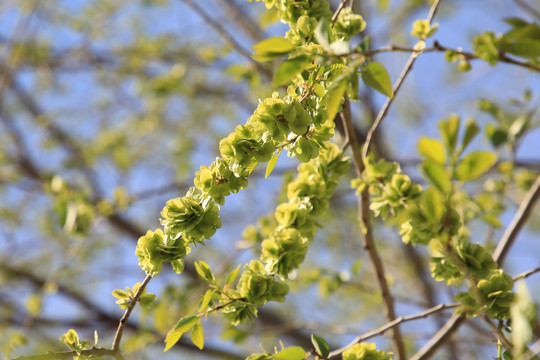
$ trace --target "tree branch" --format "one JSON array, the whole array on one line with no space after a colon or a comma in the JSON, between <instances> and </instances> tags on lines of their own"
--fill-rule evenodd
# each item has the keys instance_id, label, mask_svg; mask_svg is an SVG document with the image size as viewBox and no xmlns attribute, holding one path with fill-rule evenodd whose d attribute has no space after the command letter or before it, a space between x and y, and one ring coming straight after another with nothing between
<instances>
[{"instance_id":1,"label":"tree branch","mask_svg":"<svg viewBox=\"0 0 540 360\"><path fill-rule=\"evenodd\" d=\"M358 198L358 220L361 228L362 238L362 246L368 255L372 268L375 273L384 304L384 309L386 317L389 321L393 321L396 317L393 298L390 293L388 283L386 278L383 264L376 250L373 231L371 224L369 205L369 194L366 189ZM350 112L348 106L340 114L343 124L343 128L346 129L346 136L349 141L349 145L353 154L353 163L357 176L361 178L364 166L359 147L351 120ZM398 325L392 329L392 339L395 351L398 355L398 359L405 360L406 356L403 342L400 330Z\"/></svg>"},{"instance_id":2,"label":"tree branch","mask_svg":"<svg viewBox=\"0 0 540 360\"><path fill-rule=\"evenodd\" d=\"M449 304L440 304L424 311L420 313L406 316L402 316L374 330L364 334L357 337L347 345L330 353L329 358L335 357L342 353L345 350L353 345L367 340L373 337L383 334L387 331L397 326L406 322L423 318L426 318L430 315L449 309L455 308L459 306L459 303L451 303Z\"/></svg>"},{"instance_id":3,"label":"tree branch","mask_svg":"<svg viewBox=\"0 0 540 360\"><path fill-rule=\"evenodd\" d=\"M111 356L118 360L124 360L124 358L118 350L113 350L101 348L93 348L91 349L81 351L79 355L75 351L53 352L49 352L40 355L20 356L11 359L14 360L41 360L64 359L71 359L77 356Z\"/></svg>"},{"instance_id":4,"label":"tree branch","mask_svg":"<svg viewBox=\"0 0 540 360\"><path fill-rule=\"evenodd\" d=\"M118 350L122 338L123 332L128 320L130 315L137 303L140 297L143 293L148 283L152 278L149 274L146 277L131 300L129 305L119 323L119 325L113 341L112 348L113 351Z\"/></svg>"},{"instance_id":5,"label":"tree branch","mask_svg":"<svg viewBox=\"0 0 540 360\"><path fill-rule=\"evenodd\" d=\"M198 15L222 37L241 55L245 58L256 67L258 71L264 75L269 79L273 78L272 77L272 73L260 63L254 60L251 56L250 52L244 48L241 44L236 41L232 36L221 24L210 17L195 1L189 0L183 0L183 2L196 12Z\"/></svg>"},{"instance_id":6,"label":"tree branch","mask_svg":"<svg viewBox=\"0 0 540 360\"><path fill-rule=\"evenodd\" d=\"M366 137L366 141L364 144L362 154L363 158L367 157L372 142L373 136L385 117L397 94L407 76L410 72L419 54L420 53L415 51L411 55L400 75L393 88L393 96L388 98L378 114L376 119L369 130ZM440 4L440 0L436 0L431 7L427 20L431 24Z\"/></svg>"},{"instance_id":7,"label":"tree branch","mask_svg":"<svg viewBox=\"0 0 540 360\"><path fill-rule=\"evenodd\" d=\"M538 176L534 183L527 193L510 224L505 231L493 254L494 260L501 266L510 248L513 244L517 236L527 221L530 214L536 202L540 196L540 176Z\"/></svg>"}]
</instances>

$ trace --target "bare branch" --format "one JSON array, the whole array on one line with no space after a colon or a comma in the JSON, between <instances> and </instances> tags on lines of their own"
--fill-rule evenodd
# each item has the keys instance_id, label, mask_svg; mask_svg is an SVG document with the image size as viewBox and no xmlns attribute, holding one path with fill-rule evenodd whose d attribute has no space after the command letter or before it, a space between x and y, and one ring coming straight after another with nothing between
<instances>
[{"instance_id":1,"label":"bare branch","mask_svg":"<svg viewBox=\"0 0 540 360\"><path fill-rule=\"evenodd\" d=\"M384 304L384 311L388 321L393 321L396 317L394 306L394 301L390 293L388 283L386 279L384 267L379 255L376 250L373 231L371 223L369 205L369 194L366 188L358 198L358 220L361 228L362 238L362 246L368 255L371 265L376 276L378 286L381 293ZM346 105L340 115L343 122L343 127L346 131L347 137L349 141L349 145L353 154L353 163L357 176L361 177L364 166L359 147L351 120L350 111ZM405 360L406 356L403 341L399 327L392 328L392 339L394 347L399 359Z\"/></svg>"},{"instance_id":2,"label":"bare branch","mask_svg":"<svg viewBox=\"0 0 540 360\"><path fill-rule=\"evenodd\" d=\"M119 351L101 348L92 348L94 349L85 350L81 351L79 355L75 351L53 352L49 352L41 355L19 356L11 359L14 360L41 360L64 359L71 359L77 356L82 356L80 357L89 356L111 356L118 360L124 360L124 358Z\"/></svg>"},{"instance_id":3,"label":"bare branch","mask_svg":"<svg viewBox=\"0 0 540 360\"><path fill-rule=\"evenodd\" d=\"M517 236L527 221L530 214L536 202L540 196L540 176L538 176L534 183L527 193L518 210L511 222L504 233L494 252L493 257L500 267L504 261L505 257L510 248L513 244Z\"/></svg>"},{"instance_id":4,"label":"bare branch","mask_svg":"<svg viewBox=\"0 0 540 360\"><path fill-rule=\"evenodd\" d=\"M133 297L121 320L120 320L118 328L114 338L112 346L112 350L118 350L121 340L123 332L128 320L130 315L138 301L140 297L143 293L148 283L152 277L148 274L139 287L137 291Z\"/></svg>"},{"instance_id":5,"label":"bare branch","mask_svg":"<svg viewBox=\"0 0 540 360\"><path fill-rule=\"evenodd\" d=\"M269 80L272 76L271 72L267 69L260 63L254 60L251 56L250 52L244 48L241 44L236 41L221 24L210 17L195 1L189 0L182 0L191 8L210 26L216 30L218 34L224 38L237 52L245 58L257 68L261 74L265 75Z\"/></svg>"},{"instance_id":6,"label":"bare branch","mask_svg":"<svg viewBox=\"0 0 540 360\"><path fill-rule=\"evenodd\" d=\"M370 149L373 137L375 132L379 127L389 110L393 102L405 79L412 69L415 62L419 54L418 52L413 52L409 58L398 79L394 85L393 92L393 97L388 97L385 103L378 114L376 119L367 133L366 140L364 144L362 154L363 158L366 158ZM435 15L440 4L440 0L436 0L431 7L427 20L431 24Z\"/></svg>"},{"instance_id":7,"label":"bare branch","mask_svg":"<svg viewBox=\"0 0 540 360\"><path fill-rule=\"evenodd\" d=\"M540 272L540 267L537 267L537 268L529 270L525 272L519 274L513 277L513 279L514 281L521 280L525 279L539 272Z\"/></svg>"},{"instance_id":8,"label":"bare branch","mask_svg":"<svg viewBox=\"0 0 540 360\"><path fill-rule=\"evenodd\" d=\"M374 330L364 334L357 337L347 345L330 353L329 358L335 357L354 344L362 342L367 340L373 337L384 334L387 331L397 326L406 322L423 318L427 318L428 316L445 310L455 308L459 306L459 303L451 303L449 304L440 304L424 311L420 313L411 315L405 316L400 317Z\"/></svg>"}]
</instances>

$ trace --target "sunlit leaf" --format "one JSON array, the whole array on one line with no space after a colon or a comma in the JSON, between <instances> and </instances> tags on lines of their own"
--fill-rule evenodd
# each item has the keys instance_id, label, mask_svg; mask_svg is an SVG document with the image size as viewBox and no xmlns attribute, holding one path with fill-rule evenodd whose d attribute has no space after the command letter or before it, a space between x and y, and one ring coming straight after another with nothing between
<instances>
[{"instance_id":1,"label":"sunlit leaf","mask_svg":"<svg viewBox=\"0 0 540 360\"><path fill-rule=\"evenodd\" d=\"M480 151L467 154L461 161L458 165L456 171L456 178L462 182L473 180L484 174L487 171L494 165L497 160L497 156L493 153L485 151Z\"/></svg>"},{"instance_id":2,"label":"sunlit leaf","mask_svg":"<svg viewBox=\"0 0 540 360\"><path fill-rule=\"evenodd\" d=\"M419 153L425 157L443 165L446 163L446 155L444 147L442 143L438 140L430 138L425 137L421 137L418 143L418 149Z\"/></svg>"},{"instance_id":3,"label":"sunlit leaf","mask_svg":"<svg viewBox=\"0 0 540 360\"><path fill-rule=\"evenodd\" d=\"M204 345L204 333L202 325L201 324L199 320L192 329L191 333L191 337L192 343L196 346L201 350L203 349Z\"/></svg>"},{"instance_id":4,"label":"sunlit leaf","mask_svg":"<svg viewBox=\"0 0 540 360\"><path fill-rule=\"evenodd\" d=\"M383 64L372 62L362 68L362 78L365 84L370 87L389 97L393 97L393 93L391 80L389 75Z\"/></svg>"},{"instance_id":5,"label":"sunlit leaf","mask_svg":"<svg viewBox=\"0 0 540 360\"><path fill-rule=\"evenodd\" d=\"M183 334L188 331L196 325L199 320L199 316L188 316L179 320L175 327L170 330L167 335L165 341L165 346L164 351L167 351L178 342Z\"/></svg>"}]
</instances>

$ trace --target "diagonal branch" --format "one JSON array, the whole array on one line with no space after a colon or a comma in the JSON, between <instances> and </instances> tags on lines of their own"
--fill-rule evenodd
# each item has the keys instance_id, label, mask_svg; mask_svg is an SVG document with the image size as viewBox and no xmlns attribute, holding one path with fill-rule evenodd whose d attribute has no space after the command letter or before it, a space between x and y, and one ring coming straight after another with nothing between
<instances>
[{"instance_id":1,"label":"diagonal branch","mask_svg":"<svg viewBox=\"0 0 540 360\"><path fill-rule=\"evenodd\" d=\"M525 224L535 203L540 195L540 175L526 195L512 221L507 228L495 250L492 258L501 266L505 259L505 255L513 244L518 234ZM447 322L444 327L439 330L410 360L421 360L428 359L437 351L439 347L447 341L466 319L464 314L459 315L455 314Z\"/></svg>"},{"instance_id":2,"label":"diagonal branch","mask_svg":"<svg viewBox=\"0 0 540 360\"><path fill-rule=\"evenodd\" d=\"M372 125L367 134L366 141L364 144L362 154L363 158L366 158L371 146L372 141L374 134L381 124L392 104L405 79L412 69L415 62L419 54L420 53L412 53L407 62L393 88L393 97L388 97L385 103L381 109L375 121ZM431 7L427 20L431 24L440 4L440 0L436 0Z\"/></svg>"},{"instance_id":3,"label":"diagonal branch","mask_svg":"<svg viewBox=\"0 0 540 360\"><path fill-rule=\"evenodd\" d=\"M353 345L367 340L378 335L384 334L387 331L401 324L406 322L423 318L426 318L431 315L445 310L455 308L459 306L459 303L452 303L448 304L440 304L424 311L420 313L406 316L399 317L388 323L374 330L364 334L357 337L347 345L330 353L329 358L335 357L342 353L346 349Z\"/></svg>"},{"instance_id":4,"label":"diagonal branch","mask_svg":"<svg viewBox=\"0 0 540 360\"><path fill-rule=\"evenodd\" d=\"M362 245L368 256L377 280L384 304L384 311L388 321L393 321L396 317L394 306L394 301L390 293L388 283L386 279L384 267L379 255L376 250L373 231L371 223L369 207L369 195L366 189L358 198L358 220L361 227L362 239ZM343 124L343 128L346 129L346 136L349 141L349 145L353 154L353 163L357 176L361 177L364 166L359 147L351 120L349 108L347 107L340 114ZM400 360L406 360L405 350L401 333L399 327L397 326L392 328L392 339L394 348Z\"/></svg>"},{"instance_id":5,"label":"diagonal branch","mask_svg":"<svg viewBox=\"0 0 540 360\"><path fill-rule=\"evenodd\" d=\"M540 176L538 176L534 183L527 193L510 224L505 231L493 254L493 258L500 265L503 263L507 253L513 244L519 233L527 221L532 210L536 202L540 196Z\"/></svg>"},{"instance_id":6,"label":"diagonal branch","mask_svg":"<svg viewBox=\"0 0 540 360\"><path fill-rule=\"evenodd\" d=\"M270 79L273 78L271 72L267 69L260 63L254 60L251 56L250 52L246 49L238 42L233 38L231 34L218 22L210 17L207 12L200 7L197 2L190 0L183 0L183 2L196 12L198 15L222 37L241 55L245 58L256 67L259 72L265 76Z\"/></svg>"}]
</instances>

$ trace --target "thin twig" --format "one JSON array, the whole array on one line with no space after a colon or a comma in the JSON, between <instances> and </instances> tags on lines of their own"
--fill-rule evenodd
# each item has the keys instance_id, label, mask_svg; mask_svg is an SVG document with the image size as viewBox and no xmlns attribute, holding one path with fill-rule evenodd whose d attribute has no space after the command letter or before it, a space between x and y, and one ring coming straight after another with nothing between
<instances>
[{"instance_id":1,"label":"thin twig","mask_svg":"<svg viewBox=\"0 0 540 360\"><path fill-rule=\"evenodd\" d=\"M537 267L537 268L526 271L515 276L513 278L514 281L521 280L525 279L539 272L540 272L540 267Z\"/></svg>"},{"instance_id":2,"label":"thin twig","mask_svg":"<svg viewBox=\"0 0 540 360\"><path fill-rule=\"evenodd\" d=\"M134 308L140 297L143 293L148 283L152 277L148 274L138 289L138 290L133 297L129 305L119 323L119 325L114 338L112 346L112 350L118 350L122 337L123 332L128 320L131 313Z\"/></svg>"},{"instance_id":3,"label":"thin twig","mask_svg":"<svg viewBox=\"0 0 540 360\"><path fill-rule=\"evenodd\" d=\"M465 315L463 314L454 314L445 324L417 353L412 356L410 360L422 360L429 359L438 349L442 345L447 341L448 341L453 334L466 319Z\"/></svg>"},{"instance_id":4,"label":"thin twig","mask_svg":"<svg viewBox=\"0 0 540 360\"><path fill-rule=\"evenodd\" d=\"M334 25L334 24L337 19L337 18L342 10L346 5L349 1L350 0L342 0L337 9L333 15L331 19L332 25Z\"/></svg>"},{"instance_id":5,"label":"thin twig","mask_svg":"<svg viewBox=\"0 0 540 360\"><path fill-rule=\"evenodd\" d=\"M540 20L540 11L533 6L529 4L523 0L514 0L515 3L525 11L531 14L539 20Z\"/></svg>"},{"instance_id":6,"label":"thin twig","mask_svg":"<svg viewBox=\"0 0 540 360\"><path fill-rule=\"evenodd\" d=\"M388 321L393 321L396 317L394 306L394 301L390 293L388 283L386 279L384 267L379 255L376 250L373 231L371 224L369 205L369 194L366 189L358 198L358 220L361 228L362 238L362 246L364 250L368 255L371 265L376 276L378 286L381 293L384 304L384 311ZM350 109L346 106L340 114L344 127L347 132L350 147L353 154L353 162L356 173L360 177L364 168L359 146L354 132L350 114ZM402 336L398 325L392 329L392 337L393 345L399 359L406 360L406 355Z\"/></svg>"},{"instance_id":7,"label":"thin twig","mask_svg":"<svg viewBox=\"0 0 540 360\"><path fill-rule=\"evenodd\" d=\"M539 176L525 197L512 221L503 235L493 255L493 258L500 267L503 263L507 252L513 243L519 232L524 225L536 201L540 195L540 176ZM411 359L412 360L422 360L430 358L436 352L440 346L446 342L465 320L465 314L454 315L450 320L448 320L444 327L439 330Z\"/></svg>"},{"instance_id":8,"label":"thin twig","mask_svg":"<svg viewBox=\"0 0 540 360\"><path fill-rule=\"evenodd\" d=\"M504 262L505 257L510 248L513 244L517 236L525 224L536 202L540 196L540 176L538 176L534 183L527 193L518 210L511 222L504 233L494 252L493 257L496 262L500 265Z\"/></svg>"},{"instance_id":9,"label":"thin twig","mask_svg":"<svg viewBox=\"0 0 540 360\"><path fill-rule=\"evenodd\" d=\"M366 158L370 149L373 137L375 132L379 127L386 115L404 81L411 70L419 54L417 51L412 53L402 71L393 88L393 97L388 97L385 103L379 112L376 119L370 128L367 134L362 153L362 157ZM427 20L431 24L440 4L440 0L436 0L431 7Z\"/></svg>"},{"instance_id":10,"label":"thin twig","mask_svg":"<svg viewBox=\"0 0 540 360\"><path fill-rule=\"evenodd\" d=\"M79 355L74 351L53 352L49 352L44 354L37 355L23 356L19 356L11 359L14 360L42 360L65 359L71 359L78 356L82 357L89 356L111 356L118 360L125 360L120 351L101 348L92 348L94 349L82 350Z\"/></svg>"},{"instance_id":11,"label":"thin twig","mask_svg":"<svg viewBox=\"0 0 540 360\"><path fill-rule=\"evenodd\" d=\"M195 1L189 0L183 0L184 4L185 3L192 9L209 25L216 30L218 34L224 38L236 51L244 57L250 62L264 75L268 78L272 78L272 74L269 70L262 66L262 64L254 60L251 56L250 52L234 39L230 33L218 22L211 18Z\"/></svg>"},{"instance_id":12,"label":"thin twig","mask_svg":"<svg viewBox=\"0 0 540 360\"><path fill-rule=\"evenodd\" d=\"M451 51L458 55L462 55L468 60L476 60L480 59L476 54L458 49L448 47L441 45L438 41L434 41L433 46L422 49L414 49L414 48L392 45L385 46L380 48L362 52L357 52L341 55L343 57L353 55L358 55L368 57L381 53L394 52L403 52L415 54L434 52L442 52ZM504 53L499 53L499 61L505 63L511 64L526 68L530 70L540 71L540 66L523 61L516 60L508 56Z\"/></svg>"},{"instance_id":13,"label":"thin twig","mask_svg":"<svg viewBox=\"0 0 540 360\"><path fill-rule=\"evenodd\" d=\"M402 316L378 328L367 333L361 335L357 337L347 345L330 353L329 358L335 357L354 344L362 342L367 340L373 337L384 334L386 331L406 322L423 318L426 318L430 315L449 309L455 308L459 306L459 303L452 303L448 304L440 304L424 311L420 313L406 316Z\"/></svg>"}]
</instances>

